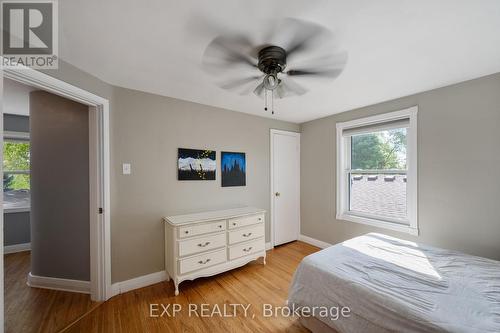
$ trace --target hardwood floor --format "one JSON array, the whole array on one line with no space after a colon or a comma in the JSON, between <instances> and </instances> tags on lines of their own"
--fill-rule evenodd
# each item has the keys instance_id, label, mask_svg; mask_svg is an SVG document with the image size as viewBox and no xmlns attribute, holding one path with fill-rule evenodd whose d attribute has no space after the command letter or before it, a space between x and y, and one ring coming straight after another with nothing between
<instances>
[{"instance_id":1,"label":"hardwood floor","mask_svg":"<svg viewBox=\"0 0 500 333\"><path fill-rule=\"evenodd\" d=\"M79 304L67 300L60 304L64 299L42 302L42 304L51 304L51 308L55 310L54 318L50 317L51 309L43 308L44 320L33 322L30 317L9 315L12 320L25 322L24 327L20 324L15 325L25 330L14 330L10 332L48 332L55 331L56 325L46 326L45 322L62 322L61 317L65 310L68 315L66 318L67 326L56 326L64 332L211 332L308 332L298 322L296 318L276 317L264 317L262 308L264 304L270 304L275 307L280 307L285 304L291 279L297 266L303 257L320 249L305 243L296 241L276 248L267 253L267 266L262 265L261 261L251 263L243 267L216 276L181 283L179 296L175 297L172 281L160 283L119 295L93 308L91 302L82 297ZM227 317L216 316L210 317L203 317L202 307L205 303L209 313L218 308L223 313L225 305ZM170 317L165 314L158 317L150 317L150 304L158 304L158 311L153 311L157 316L163 312L162 305L169 310ZM249 305L246 318L244 309L239 305L234 312L232 304ZM77 309L86 309L88 313L77 319ZM173 316L173 305L182 309Z\"/></svg>"},{"instance_id":2,"label":"hardwood floor","mask_svg":"<svg viewBox=\"0 0 500 333\"><path fill-rule=\"evenodd\" d=\"M83 294L27 287L27 276L30 270L30 251L4 255L4 265L5 283L4 287L5 307L5 333L34 332L57 332L65 327L94 306L98 305L98 303L92 302L89 295Z\"/></svg>"}]
</instances>

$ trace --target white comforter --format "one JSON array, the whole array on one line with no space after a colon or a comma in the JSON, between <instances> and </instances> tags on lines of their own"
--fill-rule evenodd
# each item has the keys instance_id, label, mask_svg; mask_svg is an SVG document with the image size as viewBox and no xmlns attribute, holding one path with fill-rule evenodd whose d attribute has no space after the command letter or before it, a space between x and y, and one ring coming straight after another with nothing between
<instances>
[{"instance_id":1,"label":"white comforter","mask_svg":"<svg viewBox=\"0 0 500 333\"><path fill-rule=\"evenodd\" d=\"M351 310L352 316L334 321L329 318L317 318L326 324L342 332L377 331L418 332L500 332L500 262L496 261L423 245L379 234L371 233L322 250L305 258L299 266L294 276L289 295L289 303L301 306L348 306Z\"/></svg>"}]
</instances>

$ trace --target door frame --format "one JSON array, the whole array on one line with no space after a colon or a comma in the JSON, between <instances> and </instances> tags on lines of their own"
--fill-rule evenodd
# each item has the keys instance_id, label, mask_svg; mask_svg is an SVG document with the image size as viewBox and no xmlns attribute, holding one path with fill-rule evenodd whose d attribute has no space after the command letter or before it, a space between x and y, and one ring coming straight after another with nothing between
<instances>
[{"instance_id":1,"label":"door frame","mask_svg":"<svg viewBox=\"0 0 500 333\"><path fill-rule=\"evenodd\" d=\"M274 185L274 149L273 140L275 135L285 135L294 137L298 139L298 156L297 163L299 176L298 179L298 188L299 204L297 207L297 214L299 221L297 233L298 238L300 235L300 226L301 222L300 215L300 145L300 141L301 133L297 132L282 130L274 129L270 129L270 210L271 240L271 247L275 247L275 219L274 212L275 214L274 196L275 192Z\"/></svg>"},{"instance_id":2,"label":"door frame","mask_svg":"<svg viewBox=\"0 0 500 333\"><path fill-rule=\"evenodd\" d=\"M102 97L41 72L27 67L18 68L2 68L0 78L3 87L3 79L6 78L35 87L40 89L89 106L89 154L90 172L89 176L90 202L90 290L91 299L97 301L104 301L112 297L111 280L110 217L110 169L109 116L109 101ZM0 205L0 211L2 220L1 225L3 231L3 205ZM0 254L3 261L3 236ZM103 208L103 213L99 215L98 208ZM1 299L0 310L3 310L3 299ZM0 271L3 281L3 264ZM3 126L2 127L2 136L0 140L3 145ZM0 113L3 119L3 108ZM2 284L2 296L3 294L3 282Z\"/></svg>"}]
</instances>

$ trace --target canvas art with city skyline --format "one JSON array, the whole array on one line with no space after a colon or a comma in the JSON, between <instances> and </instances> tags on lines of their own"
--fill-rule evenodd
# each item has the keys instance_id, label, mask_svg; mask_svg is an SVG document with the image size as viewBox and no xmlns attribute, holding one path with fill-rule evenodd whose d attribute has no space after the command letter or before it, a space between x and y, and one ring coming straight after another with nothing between
<instances>
[{"instance_id":1,"label":"canvas art with city skyline","mask_svg":"<svg viewBox=\"0 0 500 333\"><path fill-rule=\"evenodd\" d=\"M222 177L221 181L222 187L239 186L246 186L246 158L245 153L235 152L221 152L221 173Z\"/></svg>"}]
</instances>

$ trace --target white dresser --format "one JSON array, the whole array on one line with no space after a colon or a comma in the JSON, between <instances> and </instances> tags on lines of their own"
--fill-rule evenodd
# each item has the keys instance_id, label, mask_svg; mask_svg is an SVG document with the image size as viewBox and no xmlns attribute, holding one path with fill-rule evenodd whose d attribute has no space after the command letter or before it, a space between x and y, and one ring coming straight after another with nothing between
<instances>
[{"instance_id":1,"label":"white dresser","mask_svg":"<svg viewBox=\"0 0 500 333\"><path fill-rule=\"evenodd\" d=\"M213 275L242 266L263 256L263 261L265 265L265 210L251 207L239 208L165 217L165 257L167 274L173 279L175 286L175 295L179 294L179 284L183 281Z\"/></svg>"}]
</instances>

